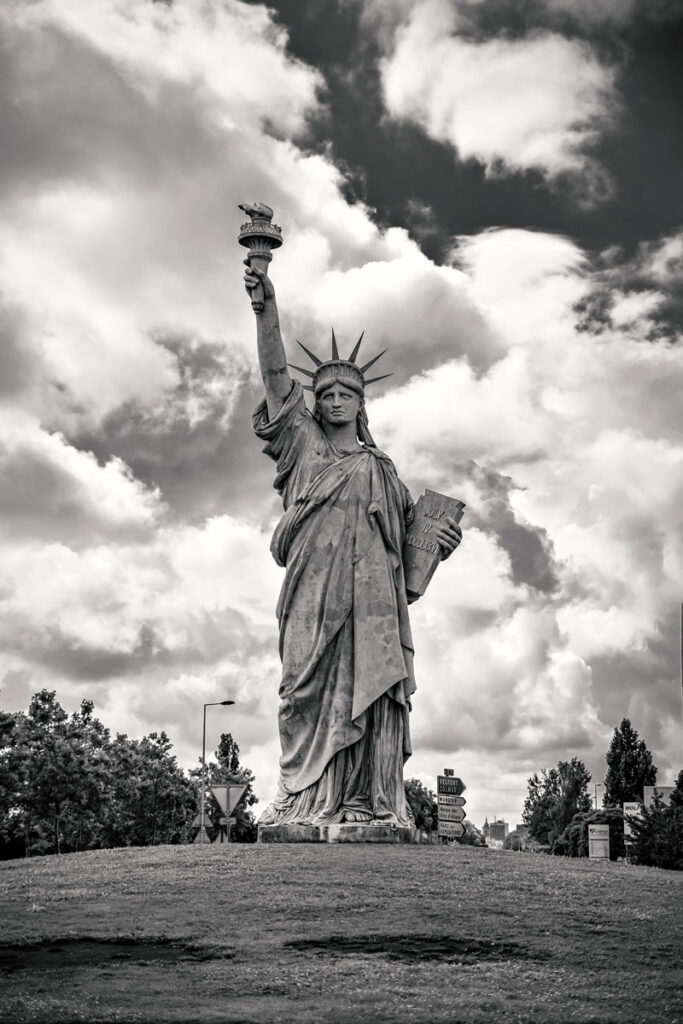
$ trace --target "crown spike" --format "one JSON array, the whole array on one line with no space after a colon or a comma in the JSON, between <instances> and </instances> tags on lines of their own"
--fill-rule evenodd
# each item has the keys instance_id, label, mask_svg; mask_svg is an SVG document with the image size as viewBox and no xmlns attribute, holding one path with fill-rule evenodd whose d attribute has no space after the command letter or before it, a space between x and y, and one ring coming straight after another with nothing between
<instances>
[{"instance_id":1,"label":"crown spike","mask_svg":"<svg viewBox=\"0 0 683 1024\"><path fill-rule=\"evenodd\" d=\"M314 372L310 371L307 369L303 368L291 363L286 364L293 369L303 374L312 379L314 376Z\"/></svg>"},{"instance_id":2,"label":"crown spike","mask_svg":"<svg viewBox=\"0 0 683 1024\"><path fill-rule=\"evenodd\" d=\"M367 386L383 379L393 376L393 373L387 373L389 374L382 375L365 381L365 386Z\"/></svg>"},{"instance_id":3,"label":"crown spike","mask_svg":"<svg viewBox=\"0 0 683 1024\"><path fill-rule=\"evenodd\" d=\"M337 344L335 335L334 328L332 328L331 337L331 358L334 360L339 360L340 358Z\"/></svg>"},{"instance_id":4,"label":"crown spike","mask_svg":"<svg viewBox=\"0 0 683 1024\"><path fill-rule=\"evenodd\" d=\"M305 346L297 339L297 343L312 361L317 367L322 366L322 360L315 355Z\"/></svg>"},{"instance_id":5,"label":"crown spike","mask_svg":"<svg viewBox=\"0 0 683 1024\"><path fill-rule=\"evenodd\" d=\"M360 367L362 374L368 369L382 357L388 349L385 349L367 363L364 366Z\"/></svg>"},{"instance_id":6,"label":"crown spike","mask_svg":"<svg viewBox=\"0 0 683 1024\"><path fill-rule=\"evenodd\" d=\"M303 390L310 392L314 392L314 390L313 386L303 384L305 385L302 385Z\"/></svg>"},{"instance_id":7,"label":"crown spike","mask_svg":"<svg viewBox=\"0 0 683 1024\"><path fill-rule=\"evenodd\" d=\"M360 346L364 336L364 330L360 336L352 352L349 357L349 362L355 362L357 356L359 351Z\"/></svg>"}]
</instances>

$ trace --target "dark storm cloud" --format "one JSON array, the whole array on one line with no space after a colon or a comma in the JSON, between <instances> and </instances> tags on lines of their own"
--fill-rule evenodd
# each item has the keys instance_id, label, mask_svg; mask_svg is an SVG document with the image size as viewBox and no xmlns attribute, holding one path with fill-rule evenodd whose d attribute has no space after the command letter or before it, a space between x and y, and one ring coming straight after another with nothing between
<instances>
[{"instance_id":1,"label":"dark storm cloud","mask_svg":"<svg viewBox=\"0 0 683 1024\"><path fill-rule=\"evenodd\" d=\"M36 432L0 440L0 516L4 538L41 540L68 543L77 547L105 540L124 539L135 541L150 537L157 509L155 496L130 477L123 466L113 462L102 475L89 451L73 458L60 436L41 435Z\"/></svg>"},{"instance_id":2,"label":"dark storm cloud","mask_svg":"<svg viewBox=\"0 0 683 1024\"><path fill-rule=\"evenodd\" d=\"M480 519L482 527L494 533L500 546L509 555L513 581L516 585L525 584L540 592L549 596L556 592L559 585L556 571L553 547L546 530L518 521L509 501L509 492L516 487L511 478L471 463L468 473L480 489L483 501L474 520Z\"/></svg>"},{"instance_id":3,"label":"dark storm cloud","mask_svg":"<svg viewBox=\"0 0 683 1024\"><path fill-rule=\"evenodd\" d=\"M638 648L592 658L595 699L603 720L616 726L623 717L628 717L652 751L662 750L670 739L665 732L680 721L681 707L680 649L681 633L681 604L672 601L666 613L657 624L657 631ZM659 765L665 770L674 768L668 761Z\"/></svg>"},{"instance_id":4,"label":"dark storm cloud","mask_svg":"<svg viewBox=\"0 0 683 1024\"><path fill-rule=\"evenodd\" d=\"M75 447L95 452L99 459L120 458L145 485L159 489L165 503L179 521L202 521L209 516L227 514L256 518L253 511L272 488L272 472L267 459L258 457L260 446L251 429L251 413L263 394L254 382L243 353L220 342L212 342L184 336L157 338L157 343L173 355L177 373L177 385L157 407L143 407L130 401L107 416L95 432L72 434L69 439ZM268 519L270 504L262 512Z\"/></svg>"},{"instance_id":5,"label":"dark storm cloud","mask_svg":"<svg viewBox=\"0 0 683 1024\"><path fill-rule=\"evenodd\" d=\"M150 180L163 168L168 173L163 154L173 148L175 172L181 173L195 162L197 149L213 149L217 136L201 118L201 108L192 88L165 82L153 100L131 84L106 54L54 27L42 26L32 31L7 32L0 64L0 120L3 142L0 152L0 192L32 193L38 185L66 181L108 178L112 165L140 180Z\"/></svg>"},{"instance_id":6,"label":"dark storm cloud","mask_svg":"<svg viewBox=\"0 0 683 1024\"><path fill-rule=\"evenodd\" d=\"M321 6L313 0L278 0L272 5L289 32L289 51L322 70L326 77L328 118L314 130L314 139L344 165L362 169L365 197L380 224L405 225L431 258L444 259L453 236L477 232L490 226L529 227L574 237L585 248L599 250L617 242L632 252L644 237L655 237L683 222L683 135L680 131L683 90L683 10L680 3L636 4L628 19L589 16L594 5L500 2L492 0L468 5L464 28L478 39L502 36L521 37L546 28L588 42L619 68L618 82L621 110L618 125L603 141L597 140L592 153L613 185L609 199L592 207L583 205L573 180L561 177L552 188L536 170L501 179L486 177L483 167L475 162L459 163L448 146L427 138L420 129L386 119L377 67L383 51L381 36L361 14L366 5L363 1ZM424 238L411 222L410 198L433 209L439 232ZM390 12L394 22L403 19L411 6L398 4Z\"/></svg>"},{"instance_id":7,"label":"dark storm cloud","mask_svg":"<svg viewBox=\"0 0 683 1024\"><path fill-rule=\"evenodd\" d=\"M6 635L3 639L3 649L24 658L33 665L57 672L63 679L75 682L105 683L115 679L136 679L147 673L160 674L199 673L212 668L218 660L227 656L241 664L247 664L250 658L264 657L271 652L270 645L254 636L248 619L236 608L226 608L212 613L205 612L194 620L191 640L183 646L178 646L176 637L168 635L162 626L152 619L141 623L129 646L97 646L56 627L34 630L15 614L4 624Z\"/></svg>"}]
</instances>

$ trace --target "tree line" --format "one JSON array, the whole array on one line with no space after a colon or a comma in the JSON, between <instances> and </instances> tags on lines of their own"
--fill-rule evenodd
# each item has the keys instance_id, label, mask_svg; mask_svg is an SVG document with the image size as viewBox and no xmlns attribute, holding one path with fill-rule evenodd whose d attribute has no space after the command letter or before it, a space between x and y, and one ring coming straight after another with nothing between
<instances>
[{"instance_id":1,"label":"tree line","mask_svg":"<svg viewBox=\"0 0 683 1024\"><path fill-rule=\"evenodd\" d=\"M118 732L114 736L94 715L93 701L83 700L79 710L68 716L53 691L43 690L33 696L27 712L0 713L0 859L41 854L70 852L113 847L187 843L194 838L202 775L201 766L185 772L178 764L166 732L153 732L139 740ZM253 791L254 775L239 763L239 748L230 734L223 734L214 760L207 760L207 809L211 833L218 836L221 811L209 788L218 781L247 783L247 789L232 825L231 840L255 841L256 827L250 807L257 801Z\"/></svg>"},{"instance_id":2,"label":"tree line","mask_svg":"<svg viewBox=\"0 0 683 1024\"><path fill-rule=\"evenodd\" d=\"M555 768L545 769L529 778L522 817L532 840L550 853L575 857L588 855L588 824L608 824L610 833L610 855L613 860L626 856L634 863L678 870L683 870L683 770L679 775L668 805L656 794L653 807L641 806L639 815L627 816L632 835L625 839L623 803L642 803L644 786L656 786L657 771L650 752L628 719L624 718L615 729L605 758L606 770L602 808L594 808L589 789L591 776L583 762L575 757L568 761L560 761Z\"/></svg>"}]
</instances>

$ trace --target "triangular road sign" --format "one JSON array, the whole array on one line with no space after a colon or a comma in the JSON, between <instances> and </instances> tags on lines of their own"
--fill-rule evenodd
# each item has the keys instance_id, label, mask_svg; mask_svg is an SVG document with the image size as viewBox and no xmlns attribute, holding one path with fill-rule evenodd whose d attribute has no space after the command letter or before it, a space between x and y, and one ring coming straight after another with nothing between
<instances>
[{"instance_id":1,"label":"triangular road sign","mask_svg":"<svg viewBox=\"0 0 683 1024\"><path fill-rule=\"evenodd\" d=\"M242 785L232 785L229 787L228 800L228 814L232 815L243 796L248 785L244 784Z\"/></svg>"},{"instance_id":2,"label":"triangular road sign","mask_svg":"<svg viewBox=\"0 0 683 1024\"><path fill-rule=\"evenodd\" d=\"M211 787L212 793L224 813L231 817L247 788L247 784L219 784Z\"/></svg>"}]
</instances>

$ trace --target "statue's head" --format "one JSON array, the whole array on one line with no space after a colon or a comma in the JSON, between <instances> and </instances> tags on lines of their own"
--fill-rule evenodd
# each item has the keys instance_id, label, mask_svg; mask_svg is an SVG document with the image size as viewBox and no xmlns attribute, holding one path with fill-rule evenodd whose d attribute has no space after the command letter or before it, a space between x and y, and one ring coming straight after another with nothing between
<instances>
[{"instance_id":1,"label":"statue's head","mask_svg":"<svg viewBox=\"0 0 683 1024\"><path fill-rule=\"evenodd\" d=\"M358 418L364 410L364 396L363 387L346 375L332 375L319 382L315 390L315 397L314 416L319 420L332 424L348 423L357 422Z\"/></svg>"},{"instance_id":2,"label":"statue's head","mask_svg":"<svg viewBox=\"0 0 683 1024\"><path fill-rule=\"evenodd\" d=\"M358 366L355 361L363 338L362 333L347 361L340 358L334 331L332 329L332 359L325 361L321 360L300 342L297 342L315 365L314 371L288 364L311 379L311 383L303 388L314 393L315 399L314 416L319 420L323 419L329 422L346 422L352 419L351 411L355 410L358 436L363 443L374 445L368 426L364 400L365 387L392 374L387 374L367 380L363 374L387 351L384 350L363 366ZM349 411L349 415L340 419L342 406Z\"/></svg>"}]
</instances>

